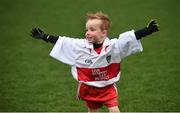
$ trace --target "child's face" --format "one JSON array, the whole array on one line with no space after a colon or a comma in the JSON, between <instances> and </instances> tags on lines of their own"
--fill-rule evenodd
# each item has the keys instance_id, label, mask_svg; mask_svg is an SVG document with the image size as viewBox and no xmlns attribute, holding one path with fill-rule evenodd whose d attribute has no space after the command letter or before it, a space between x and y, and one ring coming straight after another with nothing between
<instances>
[{"instance_id":1,"label":"child's face","mask_svg":"<svg viewBox=\"0 0 180 113\"><path fill-rule=\"evenodd\" d=\"M102 21L97 19L89 19L86 23L86 31L85 36L87 40L91 43L95 43L98 44L103 43L104 40L107 36L107 30L103 30L101 29Z\"/></svg>"}]
</instances>

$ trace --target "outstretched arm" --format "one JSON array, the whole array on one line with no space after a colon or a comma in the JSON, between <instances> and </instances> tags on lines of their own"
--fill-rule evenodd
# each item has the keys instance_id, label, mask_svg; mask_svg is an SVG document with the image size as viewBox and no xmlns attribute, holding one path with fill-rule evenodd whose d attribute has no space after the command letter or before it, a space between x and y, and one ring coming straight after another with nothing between
<instances>
[{"instance_id":1,"label":"outstretched arm","mask_svg":"<svg viewBox=\"0 0 180 113\"><path fill-rule=\"evenodd\" d=\"M50 42L54 44L57 42L58 38L58 36L55 36L44 33L40 28L33 28L31 32L31 36L36 39L41 39L47 42Z\"/></svg>"},{"instance_id":2,"label":"outstretched arm","mask_svg":"<svg viewBox=\"0 0 180 113\"><path fill-rule=\"evenodd\" d=\"M148 24L147 27L144 28L139 30L135 31L136 39L138 40L144 37L153 33L154 32L160 31L159 30L159 26L155 20L151 20Z\"/></svg>"}]
</instances>

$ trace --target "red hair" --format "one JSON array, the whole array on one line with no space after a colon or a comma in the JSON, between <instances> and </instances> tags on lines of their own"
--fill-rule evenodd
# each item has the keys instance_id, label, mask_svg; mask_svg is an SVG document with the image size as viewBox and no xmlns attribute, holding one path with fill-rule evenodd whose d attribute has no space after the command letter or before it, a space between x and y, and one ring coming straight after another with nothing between
<instances>
[{"instance_id":1,"label":"red hair","mask_svg":"<svg viewBox=\"0 0 180 113\"><path fill-rule=\"evenodd\" d=\"M101 29L104 30L110 31L109 30L111 26L111 21L108 15L104 13L100 12L95 12L97 13L88 13L86 14L87 20L92 19L98 19L102 21Z\"/></svg>"}]
</instances>

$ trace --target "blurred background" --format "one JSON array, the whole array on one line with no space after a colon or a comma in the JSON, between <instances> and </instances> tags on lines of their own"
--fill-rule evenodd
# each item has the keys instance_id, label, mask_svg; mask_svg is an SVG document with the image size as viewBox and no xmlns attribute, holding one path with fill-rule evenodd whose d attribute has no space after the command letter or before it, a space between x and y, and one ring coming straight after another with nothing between
<instances>
[{"instance_id":1,"label":"blurred background","mask_svg":"<svg viewBox=\"0 0 180 113\"><path fill-rule=\"evenodd\" d=\"M45 112L73 112L83 112L87 111L83 101L78 101L75 99L77 83L72 77L71 74L70 67L51 58L49 54L53 46L52 44L44 42L40 40L36 40L29 36L32 28L36 27L40 27L47 33L56 35L80 38L84 38L85 20L85 16L87 12L94 12L101 11L108 14L112 21L112 27L109 36L111 38L117 38L119 34L132 29L137 30L146 26L150 19L156 19L160 26L160 32L155 33L142 40L144 51L135 55L129 57L123 60L121 68L122 72L120 81L117 83L119 94L120 110L123 112L171 112L180 111L180 53L177 51L180 51L180 13L180 0L105 0L0 0L0 111L21 112L29 111L30 112L36 111ZM107 107L103 107L100 111L107 111Z\"/></svg>"}]
</instances>

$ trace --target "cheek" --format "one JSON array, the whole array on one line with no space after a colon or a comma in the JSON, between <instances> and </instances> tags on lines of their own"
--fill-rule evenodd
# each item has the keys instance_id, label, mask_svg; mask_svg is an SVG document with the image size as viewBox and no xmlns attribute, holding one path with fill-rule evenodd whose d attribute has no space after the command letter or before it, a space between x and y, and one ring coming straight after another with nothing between
<instances>
[{"instance_id":1,"label":"cheek","mask_svg":"<svg viewBox=\"0 0 180 113\"><path fill-rule=\"evenodd\" d=\"M96 36L102 36L102 33L98 31L94 33Z\"/></svg>"},{"instance_id":2,"label":"cheek","mask_svg":"<svg viewBox=\"0 0 180 113\"><path fill-rule=\"evenodd\" d=\"M103 38L104 36L102 32L99 32L96 34L99 38Z\"/></svg>"}]
</instances>

